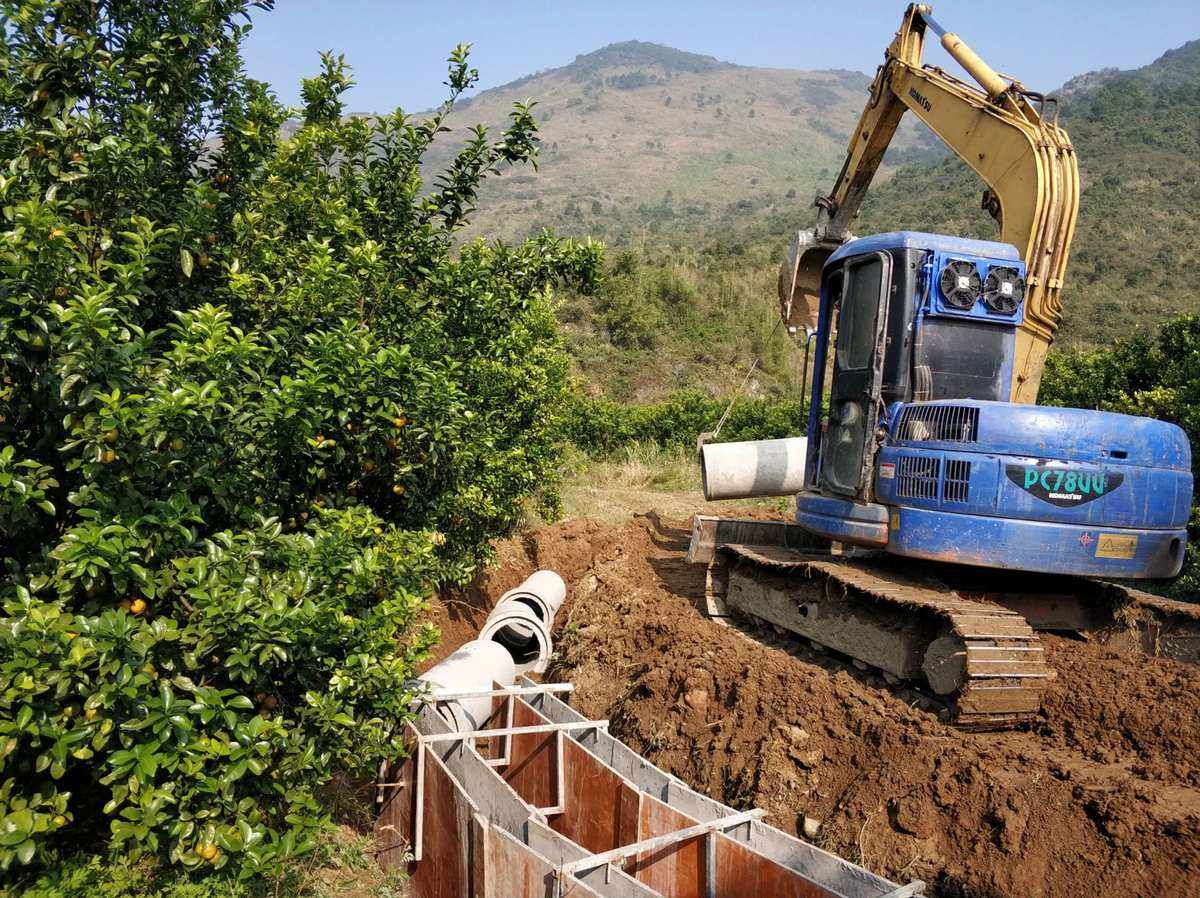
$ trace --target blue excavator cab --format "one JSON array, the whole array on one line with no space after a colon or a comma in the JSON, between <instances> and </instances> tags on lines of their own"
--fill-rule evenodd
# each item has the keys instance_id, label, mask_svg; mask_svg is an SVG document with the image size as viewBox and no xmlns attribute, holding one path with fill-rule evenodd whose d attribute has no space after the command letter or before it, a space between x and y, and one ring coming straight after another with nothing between
<instances>
[{"instance_id":1,"label":"blue excavator cab","mask_svg":"<svg viewBox=\"0 0 1200 898\"><path fill-rule=\"evenodd\" d=\"M896 232L850 241L833 253L823 267L814 358L804 488L797 496L796 521L810 531L840 542L884 549L893 554L988 567L1116 578L1163 578L1177 575L1183 560L1193 487L1189 442L1180 427L1153 419L1096 411L1010 403L1016 332L1024 317L1025 268L1014 245L913 232ZM828 377L828 409L822 408Z\"/></svg>"}]
</instances>

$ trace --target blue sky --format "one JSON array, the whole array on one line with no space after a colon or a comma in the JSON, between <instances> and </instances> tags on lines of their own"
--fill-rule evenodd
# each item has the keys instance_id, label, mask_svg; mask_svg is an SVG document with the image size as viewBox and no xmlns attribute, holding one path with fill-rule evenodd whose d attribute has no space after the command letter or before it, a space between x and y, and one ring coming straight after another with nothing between
<instances>
[{"instance_id":1,"label":"blue sky","mask_svg":"<svg viewBox=\"0 0 1200 898\"><path fill-rule=\"evenodd\" d=\"M746 65L813 69L844 68L873 72L906 7L901 0L861 0L725 3L702 0L655 2L543 2L507 0L442 2L386 2L382 0L278 0L275 11L258 14L245 50L249 74L272 84L283 102L299 103L299 79L316 71L318 51L329 48L346 54L358 83L347 99L351 111L386 111L398 106L417 112L441 100L446 54L459 41L473 42L472 63L480 70L482 87L496 86L532 72L569 63L576 55L628 38L652 41ZM1194 0L1149 0L1136 5L1100 0L976 2L945 0L933 3L935 16L943 26L958 33L998 70L1013 73L1033 90L1052 90L1072 75L1107 66L1134 68L1149 63L1170 48L1200 36L1200 4ZM953 66L938 46L927 53L927 62Z\"/></svg>"}]
</instances>

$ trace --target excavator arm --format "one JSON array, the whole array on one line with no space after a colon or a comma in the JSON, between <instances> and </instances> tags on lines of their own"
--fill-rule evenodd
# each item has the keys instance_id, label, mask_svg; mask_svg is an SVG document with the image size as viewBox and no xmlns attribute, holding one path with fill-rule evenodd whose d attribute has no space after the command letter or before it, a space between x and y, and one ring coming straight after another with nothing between
<instances>
[{"instance_id":1,"label":"excavator arm","mask_svg":"<svg viewBox=\"0 0 1200 898\"><path fill-rule=\"evenodd\" d=\"M928 5L911 4L876 76L868 103L849 142L846 160L830 194L817 198L817 226L798 235L780 272L781 315L791 329L816 321L821 272L825 259L851 236L849 230L904 112L911 110L987 184L982 203L1000 225L1000 240L1016 245L1027 267L1026 315L1017 336L1012 402L1035 403L1047 352L1061 319L1060 293L1078 211L1079 181L1076 159L1068 135L1043 113L1049 100L996 73L956 36L938 26ZM943 46L980 86L974 87L937 68L921 64L927 32L937 34Z\"/></svg>"}]
</instances>

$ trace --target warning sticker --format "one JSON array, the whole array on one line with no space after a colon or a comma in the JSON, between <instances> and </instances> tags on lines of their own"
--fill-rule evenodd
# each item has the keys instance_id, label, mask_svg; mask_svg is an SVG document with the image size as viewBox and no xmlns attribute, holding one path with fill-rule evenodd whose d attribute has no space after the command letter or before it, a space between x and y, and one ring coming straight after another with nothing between
<instances>
[{"instance_id":1,"label":"warning sticker","mask_svg":"<svg viewBox=\"0 0 1200 898\"><path fill-rule=\"evenodd\" d=\"M1100 558L1131 559L1135 557L1138 539L1136 535L1100 534L1098 539L1095 556Z\"/></svg>"},{"instance_id":2,"label":"warning sticker","mask_svg":"<svg viewBox=\"0 0 1200 898\"><path fill-rule=\"evenodd\" d=\"M895 475L895 463L881 463L879 470L879 475L881 479L894 479Z\"/></svg>"}]
</instances>

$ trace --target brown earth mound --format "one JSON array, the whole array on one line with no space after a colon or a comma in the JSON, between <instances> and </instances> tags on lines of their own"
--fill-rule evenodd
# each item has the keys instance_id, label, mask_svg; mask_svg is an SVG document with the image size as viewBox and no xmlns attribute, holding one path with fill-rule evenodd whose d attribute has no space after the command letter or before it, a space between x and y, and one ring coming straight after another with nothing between
<instances>
[{"instance_id":1,"label":"brown earth mound","mask_svg":"<svg viewBox=\"0 0 1200 898\"><path fill-rule=\"evenodd\" d=\"M728 804L766 809L773 824L804 836L806 817L812 841L896 880L925 879L934 894L949 896L1200 896L1200 668L1044 634L1042 639L1060 676L1045 698L1042 721L1029 731L973 735L950 728L880 678L770 633L760 641L706 619L696 608L703 595L704 569L684 562L689 527L649 515L618 526L574 519L500 546L499 562L473 589L449 596L434 609L447 650L474 636L492 598L539 566L558 570L570 587L568 603L559 614L553 678L576 683L575 704L591 717L612 719L612 732L662 767Z\"/></svg>"}]
</instances>

